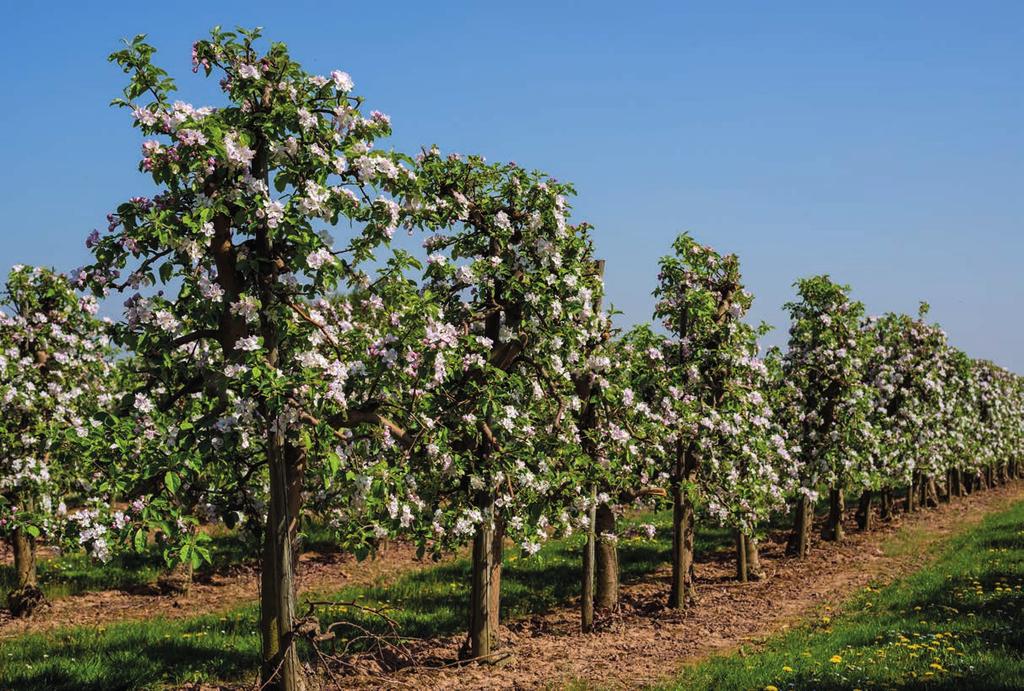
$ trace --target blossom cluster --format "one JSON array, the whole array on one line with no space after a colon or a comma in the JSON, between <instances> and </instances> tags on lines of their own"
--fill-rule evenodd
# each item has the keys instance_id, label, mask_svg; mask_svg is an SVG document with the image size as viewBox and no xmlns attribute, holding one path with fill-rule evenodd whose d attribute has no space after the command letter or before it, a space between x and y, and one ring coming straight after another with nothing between
<instances>
[{"instance_id":1,"label":"blossom cluster","mask_svg":"<svg viewBox=\"0 0 1024 691\"><path fill-rule=\"evenodd\" d=\"M57 538L61 531L64 499L69 493L90 493L91 459L83 452L97 424L92 415L112 398L107 390L111 351L105 324L96 318L97 304L92 297L79 297L66 277L46 268L17 265L10 272L0 304L0 396L5 410L0 423L0 532L23 529L36 536L47 534Z\"/></svg>"}]
</instances>

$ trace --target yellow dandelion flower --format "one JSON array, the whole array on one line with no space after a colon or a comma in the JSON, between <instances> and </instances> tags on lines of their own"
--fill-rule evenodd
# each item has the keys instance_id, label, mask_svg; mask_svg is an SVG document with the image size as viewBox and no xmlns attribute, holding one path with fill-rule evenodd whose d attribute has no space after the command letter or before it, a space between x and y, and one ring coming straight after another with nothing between
<instances>
[{"instance_id":1,"label":"yellow dandelion flower","mask_svg":"<svg viewBox=\"0 0 1024 691\"><path fill-rule=\"evenodd\" d=\"M782 669L785 672L793 672L794 670L792 667L788 666L783 666Z\"/></svg>"},{"instance_id":2,"label":"yellow dandelion flower","mask_svg":"<svg viewBox=\"0 0 1024 691\"><path fill-rule=\"evenodd\" d=\"M833 655L830 659L830 663L838 664L842 662L842 657L839 655Z\"/></svg>"},{"instance_id":3,"label":"yellow dandelion flower","mask_svg":"<svg viewBox=\"0 0 1024 691\"><path fill-rule=\"evenodd\" d=\"M777 687L773 685L768 685L764 687L764 691L779 691Z\"/></svg>"}]
</instances>

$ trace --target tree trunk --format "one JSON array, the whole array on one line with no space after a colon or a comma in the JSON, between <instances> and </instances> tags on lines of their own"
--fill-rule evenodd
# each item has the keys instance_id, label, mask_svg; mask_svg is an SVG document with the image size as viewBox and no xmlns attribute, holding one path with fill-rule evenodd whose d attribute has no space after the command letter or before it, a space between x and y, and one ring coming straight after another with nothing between
<instances>
[{"instance_id":1,"label":"tree trunk","mask_svg":"<svg viewBox=\"0 0 1024 691\"><path fill-rule=\"evenodd\" d=\"M289 448L284 430L273 417L268 407L264 406L263 410L269 425L266 449L269 480L269 499L265 534L260 596L262 652L261 687L281 691L304 691L307 687L305 671L299 658L294 632L296 613L296 598L294 564L296 537L298 529L298 512L301 508L301 494L294 493L298 469L293 465L301 455ZM274 344L268 347L268 361L276 364L277 352L275 334L264 326L264 344Z\"/></svg>"},{"instance_id":2,"label":"tree trunk","mask_svg":"<svg viewBox=\"0 0 1024 691\"><path fill-rule=\"evenodd\" d=\"M616 518L613 510L606 504L602 503L597 509L596 522L596 529L598 539L596 549L596 571L595 608L599 610L612 610L618 607L619 589L619 569L617 545L617 540L613 538L604 538L603 535L616 536Z\"/></svg>"},{"instance_id":3,"label":"tree trunk","mask_svg":"<svg viewBox=\"0 0 1024 691\"><path fill-rule=\"evenodd\" d=\"M747 551L746 557L747 567L747 575L750 580L762 580L766 575L761 565L759 558L759 550L757 538L752 535L747 535L745 540Z\"/></svg>"},{"instance_id":4,"label":"tree trunk","mask_svg":"<svg viewBox=\"0 0 1024 691\"><path fill-rule=\"evenodd\" d=\"M917 483L916 481L917 473L915 472L912 476L910 483L907 489L906 498L906 512L909 513L916 511L916 487Z\"/></svg>"},{"instance_id":5,"label":"tree trunk","mask_svg":"<svg viewBox=\"0 0 1024 691\"><path fill-rule=\"evenodd\" d=\"M492 633L492 650L500 646L499 630L500 618L502 570L505 530L504 523L499 519L495 519L495 524L492 535L490 565L490 589L489 593L490 599L490 604L488 608L489 618L488 627Z\"/></svg>"},{"instance_id":6,"label":"tree trunk","mask_svg":"<svg viewBox=\"0 0 1024 691\"><path fill-rule=\"evenodd\" d=\"M886 488L881 491L881 500L880 515L881 519L887 521L891 520L893 513L893 506L892 493L890 489Z\"/></svg>"},{"instance_id":7,"label":"tree trunk","mask_svg":"<svg viewBox=\"0 0 1024 691\"><path fill-rule=\"evenodd\" d=\"M737 580L744 583L748 581L748 568L747 561L748 551L746 535L738 529L735 533Z\"/></svg>"},{"instance_id":8,"label":"tree trunk","mask_svg":"<svg viewBox=\"0 0 1024 691\"><path fill-rule=\"evenodd\" d=\"M193 577L193 571L191 559L188 561L176 564L174 567L160 574L157 579L156 586L161 594L175 596L179 595L186 596L190 593Z\"/></svg>"},{"instance_id":9,"label":"tree trunk","mask_svg":"<svg viewBox=\"0 0 1024 691\"><path fill-rule=\"evenodd\" d=\"M36 552L36 539L22 529L18 528L13 531L12 541L14 561L17 580L17 587L32 586L37 585Z\"/></svg>"},{"instance_id":10,"label":"tree trunk","mask_svg":"<svg viewBox=\"0 0 1024 691\"><path fill-rule=\"evenodd\" d=\"M946 475L947 501L951 502L954 497L960 496L958 484L957 472L955 468L948 468Z\"/></svg>"},{"instance_id":11,"label":"tree trunk","mask_svg":"<svg viewBox=\"0 0 1024 691\"><path fill-rule=\"evenodd\" d=\"M285 424L276 405L265 396L259 402L259 409L268 427L265 452L269 478L269 496L260 592L262 652L261 687L281 691L304 691L307 685L305 672L299 659L294 632L296 608L296 595L294 575L295 538L301 507L301 492L295 493L296 482L301 485L301 465L296 465L302 453L289 448ZM279 365L282 331L276 311L280 304L276 290L282 258L275 253L273 231L263 223L253 228L257 263L256 286L261 303L259 328L267 365L273 369ZM251 166L251 175L269 186L269 147L262 132L254 132L254 155ZM224 309L222 326L227 352L235 351L236 329L245 329L245 323ZM219 219L225 241L230 249L231 217ZM235 263L233 257L228 257L229 264ZM263 102L260 107L269 108L269 104Z\"/></svg>"},{"instance_id":12,"label":"tree trunk","mask_svg":"<svg viewBox=\"0 0 1024 691\"><path fill-rule=\"evenodd\" d=\"M500 608L500 586L504 531L500 522L494 522L494 506L492 498L482 524L477 527L473 543L471 593L468 646L464 653L470 659L488 657L498 646L498 631Z\"/></svg>"},{"instance_id":13,"label":"tree trunk","mask_svg":"<svg viewBox=\"0 0 1024 691\"><path fill-rule=\"evenodd\" d=\"M844 496L842 488L832 488L829 492L829 512L828 519L823 529L822 534L823 539L831 541L842 541L844 537L844 531L842 521L845 508Z\"/></svg>"},{"instance_id":14,"label":"tree trunk","mask_svg":"<svg viewBox=\"0 0 1024 691\"><path fill-rule=\"evenodd\" d=\"M31 616L38 608L46 603L45 596L38 586L36 565L37 555L36 539L19 527L12 532L10 544L12 548L16 578L16 588L9 593L7 598L8 606L12 616L18 618Z\"/></svg>"},{"instance_id":15,"label":"tree trunk","mask_svg":"<svg viewBox=\"0 0 1024 691\"><path fill-rule=\"evenodd\" d=\"M288 511L291 518L290 523L289 540L292 547L292 559L293 571L297 573L302 549L300 534L303 500L302 495L306 461L306 449L298 444L288 443L285 448Z\"/></svg>"},{"instance_id":16,"label":"tree trunk","mask_svg":"<svg viewBox=\"0 0 1024 691\"><path fill-rule=\"evenodd\" d=\"M787 554L801 558L805 558L809 552L810 538L814 509L810 498L805 494L801 494L797 501L794 516L794 525L787 546Z\"/></svg>"},{"instance_id":17,"label":"tree trunk","mask_svg":"<svg viewBox=\"0 0 1024 691\"><path fill-rule=\"evenodd\" d=\"M301 484L302 452L292 448L286 437L286 432L273 409L263 400L261 409L267 424L266 454L269 480L269 492L260 593L262 651L261 684L264 688L286 691L303 691L307 688L306 675L298 654L294 630L296 614L295 563L299 513L301 509L301 489L296 492L296 486ZM279 355L278 331L272 321L266 320L261 324L268 365L276 366ZM262 291L265 306L271 304L273 299L270 292ZM269 256L269 245L262 250L263 256ZM261 236L261 243L270 243L266 236Z\"/></svg>"},{"instance_id":18,"label":"tree trunk","mask_svg":"<svg viewBox=\"0 0 1024 691\"><path fill-rule=\"evenodd\" d=\"M268 457L270 481L269 503L265 539L260 599L263 661L261 675L261 683L281 691L303 691L307 686L293 633L296 605L293 556L296 521L289 509L287 456L283 433L273 429L268 436Z\"/></svg>"},{"instance_id":19,"label":"tree trunk","mask_svg":"<svg viewBox=\"0 0 1024 691\"><path fill-rule=\"evenodd\" d=\"M865 489L862 493L860 498L856 515L857 525L860 530L866 531L872 529L873 515L873 492L869 489Z\"/></svg>"},{"instance_id":20,"label":"tree trunk","mask_svg":"<svg viewBox=\"0 0 1024 691\"><path fill-rule=\"evenodd\" d=\"M581 628L584 633L592 631L594 624L596 563L600 531L598 525L597 489L595 484L591 489L591 502L588 514L588 529L583 558L583 581L581 591ZM596 411L592 397L595 392L596 377L591 373L576 377L575 382L577 395L584 404L579 420L578 427L584 448L592 463L600 465L600 454L591 436L596 433ZM595 260L593 267L596 275L603 279L605 263L603 260ZM599 293L594 305L594 310L600 312L602 301Z\"/></svg>"},{"instance_id":21,"label":"tree trunk","mask_svg":"<svg viewBox=\"0 0 1024 691\"><path fill-rule=\"evenodd\" d=\"M671 588L667 607L674 609L682 609L693 596L694 587L692 576L694 549L694 507L690 498L681 481L677 479L672 483L673 516ZM691 451L685 454L683 480L689 480L692 476L688 469L693 467Z\"/></svg>"},{"instance_id":22,"label":"tree trunk","mask_svg":"<svg viewBox=\"0 0 1024 691\"><path fill-rule=\"evenodd\" d=\"M594 594L596 563L597 521L596 490L592 488L591 493L591 501L588 513L587 537L584 547L582 563L581 614L581 629L584 634L593 631L595 601Z\"/></svg>"},{"instance_id":23,"label":"tree trunk","mask_svg":"<svg viewBox=\"0 0 1024 691\"><path fill-rule=\"evenodd\" d=\"M938 493L936 483L933 477L928 476L923 479L922 485L923 501L923 505L932 508L936 508L939 504Z\"/></svg>"},{"instance_id":24,"label":"tree trunk","mask_svg":"<svg viewBox=\"0 0 1024 691\"><path fill-rule=\"evenodd\" d=\"M45 596L38 586L37 575L37 539L20 527L12 531L10 542L12 548L16 579L16 588L8 594L8 607L14 617L27 617L32 615L38 608L46 603ZM23 511L30 512L34 510L34 503L32 499L28 499L23 502Z\"/></svg>"}]
</instances>

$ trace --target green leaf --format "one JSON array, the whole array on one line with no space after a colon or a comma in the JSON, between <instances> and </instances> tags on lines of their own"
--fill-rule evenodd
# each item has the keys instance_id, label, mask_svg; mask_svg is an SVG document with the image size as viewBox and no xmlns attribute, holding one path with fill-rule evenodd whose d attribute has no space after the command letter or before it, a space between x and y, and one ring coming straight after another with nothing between
<instances>
[{"instance_id":1,"label":"green leaf","mask_svg":"<svg viewBox=\"0 0 1024 691\"><path fill-rule=\"evenodd\" d=\"M175 494L179 488L181 483L180 477L174 471L168 471L165 475L165 484L168 490L173 494Z\"/></svg>"}]
</instances>

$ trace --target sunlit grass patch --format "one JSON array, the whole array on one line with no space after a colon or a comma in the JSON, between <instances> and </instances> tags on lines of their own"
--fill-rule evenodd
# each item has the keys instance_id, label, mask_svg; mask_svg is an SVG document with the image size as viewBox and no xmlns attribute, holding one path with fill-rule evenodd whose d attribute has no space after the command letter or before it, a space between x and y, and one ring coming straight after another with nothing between
<instances>
[{"instance_id":1,"label":"sunlit grass patch","mask_svg":"<svg viewBox=\"0 0 1024 691\"><path fill-rule=\"evenodd\" d=\"M685 671L671 689L870 689L883 688L1000 689L1021 688L1024 678L1024 530L1024 503L1009 510L991 517L953 540L942 551L939 558L920 571L892 585L878 589L869 587L843 606L841 614L823 618L771 640L760 649L746 649L737 654L717 657Z\"/></svg>"},{"instance_id":2,"label":"sunlit grass patch","mask_svg":"<svg viewBox=\"0 0 1024 691\"><path fill-rule=\"evenodd\" d=\"M56 599L88 592L107 590L121 590L132 591L153 584L168 567L158 547L150 544L143 553L127 552L116 553L108 563L101 563L82 552L56 555L43 554L36 565L39 585L48 599ZM247 558L243 540L237 533L221 529L215 529L210 544L212 564L202 566L199 572L219 569L242 562ZM0 600L17 585L13 564L0 565Z\"/></svg>"}]
</instances>

